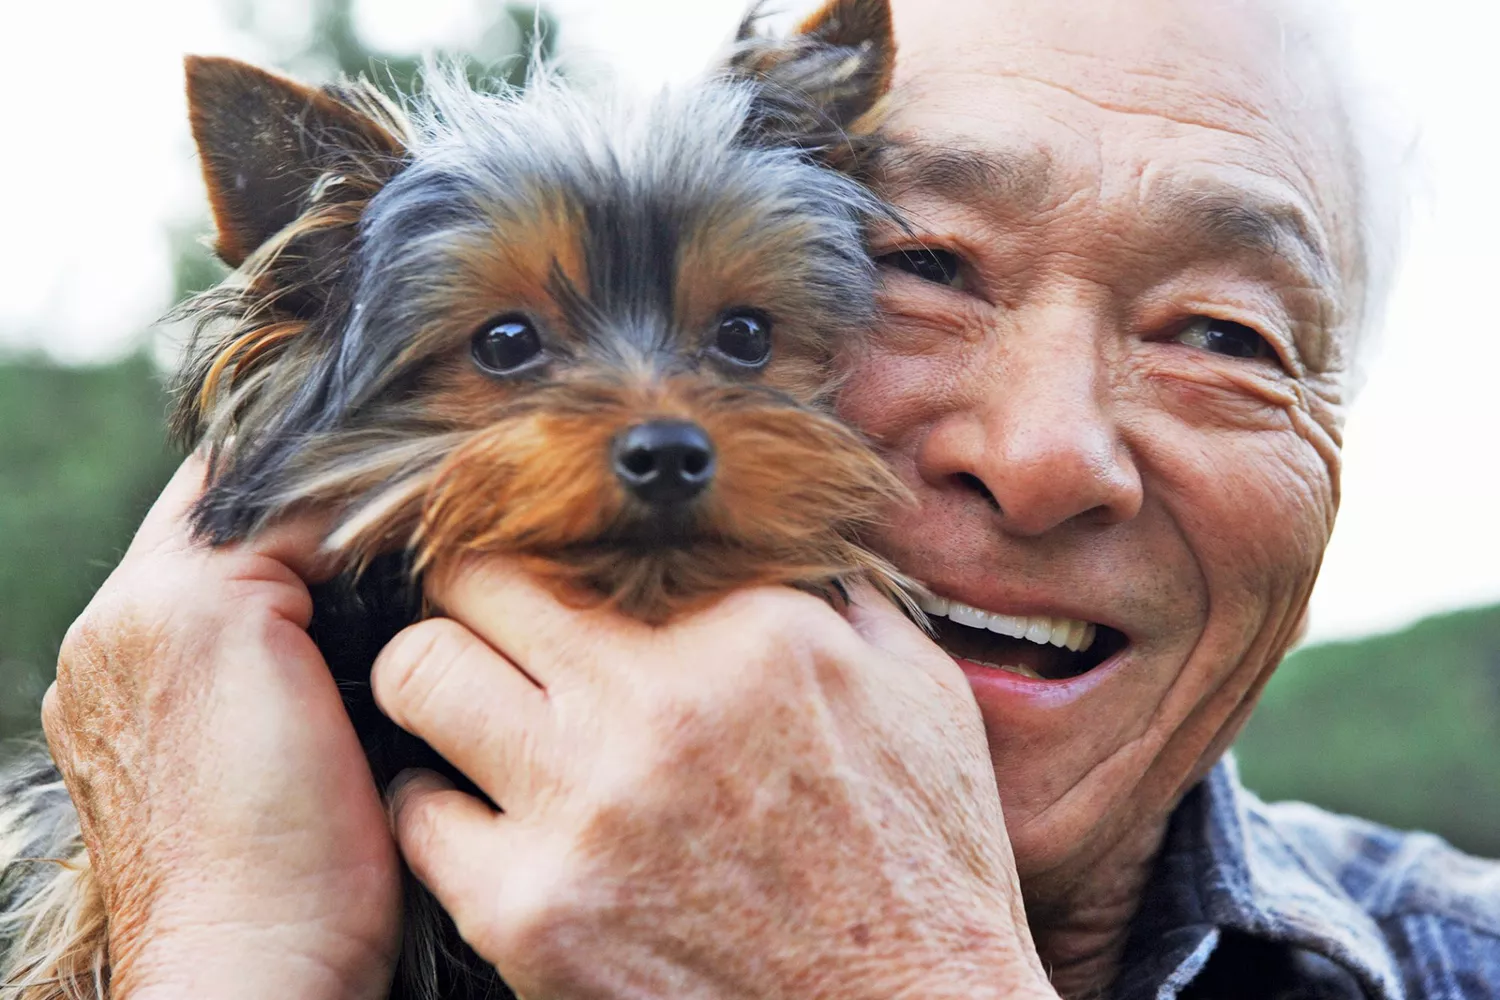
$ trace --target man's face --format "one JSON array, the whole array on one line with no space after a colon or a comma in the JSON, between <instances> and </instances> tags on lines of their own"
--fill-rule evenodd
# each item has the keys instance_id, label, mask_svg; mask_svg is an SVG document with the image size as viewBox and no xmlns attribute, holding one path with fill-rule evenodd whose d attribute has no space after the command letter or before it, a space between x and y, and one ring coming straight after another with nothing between
<instances>
[{"instance_id":1,"label":"man's face","mask_svg":"<svg viewBox=\"0 0 1500 1000\"><path fill-rule=\"evenodd\" d=\"M1275 662L1296 637L1338 504L1340 377L1358 283L1346 151L1317 62L1282 44L1279 24L1249 3L1161 0L1083 6L1039 0L896 0L898 60L893 132L900 142L882 166L887 192L905 211L917 234L885 233L876 249L885 257L889 321L854 370L843 412L885 446L919 501L896 515L878 544L939 595L983 611L1094 622L1097 644L1084 655L944 620L939 641L965 666L987 725L994 765L1023 878L1065 880L1111 851L1151 848L1169 807L1233 738Z\"/></svg>"}]
</instances>

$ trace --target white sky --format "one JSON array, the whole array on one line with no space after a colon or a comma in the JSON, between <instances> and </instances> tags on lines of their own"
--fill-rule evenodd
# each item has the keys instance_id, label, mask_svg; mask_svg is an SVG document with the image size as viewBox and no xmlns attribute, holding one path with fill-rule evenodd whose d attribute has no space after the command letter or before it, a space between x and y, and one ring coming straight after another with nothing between
<instances>
[{"instance_id":1,"label":"white sky","mask_svg":"<svg viewBox=\"0 0 1500 1000\"><path fill-rule=\"evenodd\" d=\"M1495 179L1500 145L1494 110L1500 98L1493 39L1500 36L1500 7L1466 0L1360 0L1353 16L1359 51L1378 79L1422 128L1424 195L1414 222L1408 265L1393 301L1383 347L1350 420L1347 437L1344 508L1313 604L1314 639L1393 628L1433 611L1500 600L1500 346L1496 308L1482 302L1500 283L1500 200ZM266 58L209 0L58 0L52 3L0 1L0 39L7 41L9 154L0 160L0 348L42 350L69 362L118 357L167 304L171 277L163 222L193 224L203 210L181 99L180 56L189 51ZM731 31L742 7L740 0L555 0L564 51L581 60L606 60L631 84L645 86L694 73ZM359 24L368 41L389 50L462 45L477 27L470 0L362 0ZM306 19L306 4L295 0L260 0L261 24L282 24L291 36Z\"/></svg>"}]
</instances>

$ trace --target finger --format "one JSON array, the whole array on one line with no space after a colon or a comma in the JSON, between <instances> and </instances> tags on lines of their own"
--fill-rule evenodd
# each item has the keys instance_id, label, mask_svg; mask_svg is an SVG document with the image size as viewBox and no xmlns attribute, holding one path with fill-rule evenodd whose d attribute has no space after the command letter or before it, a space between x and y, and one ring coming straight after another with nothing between
<instances>
[{"instance_id":1,"label":"finger","mask_svg":"<svg viewBox=\"0 0 1500 1000\"><path fill-rule=\"evenodd\" d=\"M182 462L144 518L130 547L130 552L187 550L199 544L193 529L192 514L207 485L208 469L207 460L201 450L190 455ZM241 550L264 556L285 564L306 582L315 583L331 578L337 570L336 560L321 546L330 528L330 516L320 513L304 513L277 522L240 545L226 547L225 551Z\"/></svg>"},{"instance_id":2,"label":"finger","mask_svg":"<svg viewBox=\"0 0 1500 1000\"><path fill-rule=\"evenodd\" d=\"M508 811L524 810L537 777L539 750L546 742L552 720L544 693L522 672L458 622L441 618L426 620L403 631L382 650L373 667L371 682L377 705L399 726L424 740Z\"/></svg>"},{"instance_id":3,"label":"finger","mask_svg":"<svg viewBox=\"0 0 1500 1000\"><path fill-rule=\"evenodd\" d=\"M429 592L445 612L469 627L525 670L544 687L563 676L593 677L599 660L590 650L616 649L648 631L648 627L609 609L579 609L566 605L517 561L501 558L468 561L433 579Z\"/></svg>"},{"instance_id":4,"label":"finger","mask_svg":"<svg viewBox=\"0 0 1500 1000\"><path fill-rule=\"evenodd\" d=\"M340 559L323 546L332 526L332 515L320 512L299 514L279 521L259 532L244 543L245 550L273 559L287 566L308 584L322 583L336 575L340 568Z\"/></svg>"},{"instance_id":5,"label":"finger","mask_svg":"<svg viewBox=\"0 0 1500 1000\"><path fill-rule=\"evenodd\" d=\"M183 461L147 513L130 547L131 551L139 549L152 550L187 548L191 543L190 515L194 505L203 492L207 473L207 462L199 453L194 453Z\"/></svg>"},{"instance_id":6,"label":"finger","mask_svg":"<svg viewBox=\"0 0 1500 1000\"><path fill-rule=\"evenodd\" d=\"M393 834L406 864L463 929L472 926L482 901L499 897L493 882L497 881L496 858L504 854L497 849L496 840L505 836L499 815L482 802L458 790L438 774L422 770L403 772L392 786L389 807Z\"/></svg>"},{"instance_id":7,"label":"finger","mask_svg":"<svg viewBox=\"0 0 1500 1000\"><path fill-rule=\"evenodd\" d=\"M919 667L946 684L968 688L961 672L950 656L925 632L888 598L865 581L856 581L849 586L850 602L845 614L854 630L869 644L888 653L901 662Z\"/></svg>"}]
</instances>

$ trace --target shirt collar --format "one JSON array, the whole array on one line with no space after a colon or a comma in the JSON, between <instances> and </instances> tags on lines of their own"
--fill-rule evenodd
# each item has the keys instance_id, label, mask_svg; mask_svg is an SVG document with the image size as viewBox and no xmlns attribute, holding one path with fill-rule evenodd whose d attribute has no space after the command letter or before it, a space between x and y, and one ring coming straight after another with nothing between
<instances>
[{"instance_id":1,"label":"shirt collar","mask_svg":"<svg viewBox=\"0 0 1500 1000\"><path fill-rule=\"evenodd\" d=\"M1345 967L1360 980L1370 1000L1404 1000L1401 980L1384 939L1372 918L1345 893L1333 875L1315 864L1307 851L1273 824L1263 803L1241 785L1233 757L1226 757L1174 812L1157 866L1132 929L1121 976L1113 993L1118 1000L1174 1000L1207 962L1225 929L1314 951Z\"/></svg>"}]
</instances>

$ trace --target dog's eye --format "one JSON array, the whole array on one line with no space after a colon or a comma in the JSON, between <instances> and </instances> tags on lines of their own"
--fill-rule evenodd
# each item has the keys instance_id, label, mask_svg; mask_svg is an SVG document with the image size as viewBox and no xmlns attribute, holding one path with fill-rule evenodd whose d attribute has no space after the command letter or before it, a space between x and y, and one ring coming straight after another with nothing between
<instances>
[{"instance_id":1,"label":"dog's eye","mask_svg":"<svg viewBox=\"0 0 1500 1000\"><path fill-rule=\"evenodd\" d=\"M1264 337L1252 328L1241 324L1199 316L1173 338L1179 343L1227 356L1247 359L1276 358L1275 351Z\"/></svg>"},{"instance_id":2,"label":"dog's eye","mask_svg":"<svg viewBox=\"0 0 1500 1000\"><path fill-rule=\"evenodd\" d=\"M876 258L878 264L904 271L926 281L959 289L963 288L962 261L954 252L937 249L913 248L884 254Z\"/></svg>"},{"instance_id":3,"label":"dog's eye","mask_svg":"<svg viewBox=\"0 0 1500 1000\"><path fill-rule=\"evenodd\" d=\"M716 332L713 347L714 351L734 364L746 367L760 367L766 363L771 353L771 323L768 317L755 311L741 310L724 315Z\"/></svg>"},{"instance_id":4,"label":"dog's eye","mask_svg":"<svg viewBox=\"0 0 1500 1000\"><path fill-rule=\"evenodd\" d=\"M485 323L474 333L471 343L471 354L480 368L495 374L512 374L529 366L542 356L542 346L540 336L532 323L523 316L509 315L495 318Z\"/></svg>"}]
</instances>

